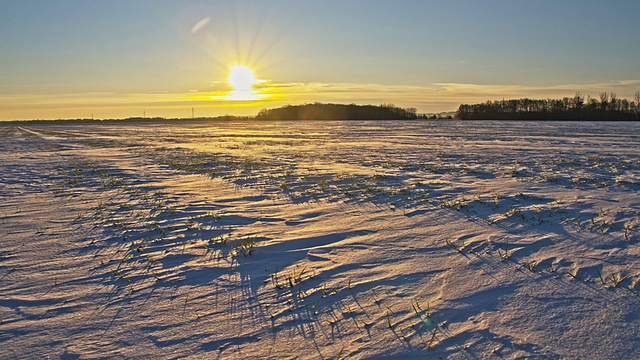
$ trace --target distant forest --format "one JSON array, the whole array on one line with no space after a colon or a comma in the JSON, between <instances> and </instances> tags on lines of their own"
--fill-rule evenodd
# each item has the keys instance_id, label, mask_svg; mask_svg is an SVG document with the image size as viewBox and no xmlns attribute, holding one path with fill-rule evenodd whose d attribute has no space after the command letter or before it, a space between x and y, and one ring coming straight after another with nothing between
<instances>
[{"instance_id":1,"label":"distant forest","mask_svg":"<svg viewBox=\"0 0 640 360\"><path fill-rule=\"evenodd\" d=\"M599 99L588 96L584 98L579 92L573 98L565 97L561 99L545 99L539 100L526 98L513 100L489 101L485 103L468 105L461 104L456 114L456 118L463 120L587 120L598 121L602 120L611 121L640 120L640 91L636 91L634 101L618 98L615 93L603 92L599 94Z\"/></svg>"},{"instance_id":2,"label":"distant forest","mask_svg":"<svg viewBox=\"0 0 640 360\"><path fill-rule=\"evenodd\" d=\"M272 109L262 109L255 118L259 120L406 120L417 119L417 109L413 108L400 108L390 104L383 104L378 106L370 105L318 103L298 105L288 105L283 107Z\"/></svg>"}]
</instances>

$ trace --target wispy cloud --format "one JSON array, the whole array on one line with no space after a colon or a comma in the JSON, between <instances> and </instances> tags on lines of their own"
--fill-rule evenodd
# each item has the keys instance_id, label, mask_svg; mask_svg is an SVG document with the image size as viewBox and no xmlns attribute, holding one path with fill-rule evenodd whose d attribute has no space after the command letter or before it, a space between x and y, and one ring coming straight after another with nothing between
<instances>
[{"instance_id":1,"label":"wispy cloud","mask_svg":"<svg viewBox=\"0 0 640 360\"><path fill-rule=\"evenodd\" d=\"M567 96L571 97L578 92L584 95L590 94L595 97L601 92L614 92L620 97L632 98L635 91L640 90L640 80L623 80L619 81L600 82L576 84L565 84L549 86L496 85L486 84L442 83L433 84L437 88L437 92L446 96L457 99L461 102L473 102L491 100L506 98L521 98L525 97L538 98L561 98Z\"/></svg>"},{"instance_id":2,"label":"wispy cloud","mask_svg":"<svg viewBox=\"0 0 640 360\"><path fill-rule=\"evenodd\" d=\"M196 33L205 27L211 20L211 18L210 17L206 17L196 23L190 30L191 34L195 34Z\"/></svg>"},{"instance_id":3,"label":"wispy cloud","mask_svg":"<svg viewBox=\"0 0 640 360\"><path fill-rule=\"evenodd\" d=\"M374 104L389 103L404 107L415 107L422 112L439 112L456 110L461 103L473 103L506 98L561 98L566 96L571 97L577 92L587 95L597 96L601 91L614 92L620 97L633 98L633 93L640 88L640 80L626 80L600 83L578 84L568 84L549 86L530 86L491 84L437 83L430 86L413 86L370 84L340 84L312 83L290 84L269 84L271 91L280 95L279 98L294 102L317 101L325 102L368 103Z\"/></svg>"}]
</instances>

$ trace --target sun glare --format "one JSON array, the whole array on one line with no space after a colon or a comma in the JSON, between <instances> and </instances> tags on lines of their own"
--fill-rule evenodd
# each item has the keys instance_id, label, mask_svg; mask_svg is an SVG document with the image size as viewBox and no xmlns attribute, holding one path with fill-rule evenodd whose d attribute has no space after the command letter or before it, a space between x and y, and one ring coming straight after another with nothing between
<instances>
[{"instance_id":1,"label":"sun glare","mask_svg":"<svg viewBox=\"0 0 640 360\"><path fill-rule=\"evenodd\" d=\"M237 65L232 67L229 76L228 81L233 89L225 98L231 100L251 101L261 99L267 96L252 88L256 84L262 83L265 81L256 79L252 70L245 66Z\"/></svg>"},{"instance_id":2,"label":"sun glare","mask_svg":"<svg viewBox=\"0 0 640 360\"><path fill-rule=\"evenodd\" d=\"M254 84L259 82L256 80L252 70L245 66L237 65L232 68L228 78L229 83L235 90L242 91L251 91Z\"/></svg>"}]
</instances>

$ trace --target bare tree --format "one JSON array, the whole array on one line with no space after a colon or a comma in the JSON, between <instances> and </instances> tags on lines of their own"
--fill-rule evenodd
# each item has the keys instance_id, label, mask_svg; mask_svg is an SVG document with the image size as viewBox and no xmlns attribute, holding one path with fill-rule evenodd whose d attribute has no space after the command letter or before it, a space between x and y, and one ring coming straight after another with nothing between
<instances>
[{"instance_id":1,"label":"bare tree","mask_svg":"<svg viewBox=\"0 0 640 360\"><path fill-rule=\"evenodd\" d=\"M600 101L603 102L608 102L609 97L609 93L607 92L601 92L599 93Z\"/></svg>"},{"instance_id":2,"label":"bare tree","mask_svg":"<svg viewBox=\"0 0 640 360\"><path fill-rule=\"evenodd\" d=\"M610 95L610 101L609 106L610 110L615 111L619 110L618 109L617 99L617 95L615 92L611 92Z\"/></svg>"},{"instance_id":3,"label":"bare tree","mask_svg":"<svg viewBox=\"0 0 640 360\"><path fill-rule=\"evenodd\" d=\"M576 109L580 109L583 107L584 103L584 98L580 92L576 92L576 93L573 99L573 107Z\"/></svg>"},{"instance_id":4,"label":"bare tree","mask_svg":"<svg viewBox=\"0 0 640 360\"><path fill-rule=\"evenodd\" d=\"M630 103L626 98L622 98L624 99L619 100L619 110L625 112L629 112L630 110Z\"/></svg>"},{"instance_id":5,"label":"bare tree","mask_svg":"<svg viewBox=\"0 0 640 360\"><path fill-rule=\"evenodd\" d=\"M618 98L616 93L602 92L600 96L601 102L589 95L583 97L581 93L576 93L574 97L565 97L561 99L543 99L537 100L528 98L496 101L488 101L484 103L461 105L458 111L458 119L492 119L529 120L533 119L578 120L640 120L640 107L636 101ZM640 101L640 90L637 95Z\"/></svg>"},{"instance_id":6,"label":"bare tree","mask_svg":"<svg viewBox=\"0 0 640 360\"><path fill-rule=\"evenodd\" d=\"M606 111L608 107L608 100L609 96L608 92L601 92L599 93L600 99L600 103L601 109Z\"/></svg>"}]
</instances>

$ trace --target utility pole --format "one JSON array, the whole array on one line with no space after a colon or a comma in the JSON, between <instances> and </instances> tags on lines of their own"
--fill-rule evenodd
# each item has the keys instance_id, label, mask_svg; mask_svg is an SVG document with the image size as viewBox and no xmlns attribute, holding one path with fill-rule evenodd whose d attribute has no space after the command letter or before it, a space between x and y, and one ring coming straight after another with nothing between
<instances>
[{"instance_id":1,"label":"utility pole","mask_svg":"<svg viewBox=\"0 0 640 360\"><path fill-rule=\"evenodd\" d=\"M195 118L195 109L196 108L192 107L192 119Z\"/></svg>"}]
</instances>

